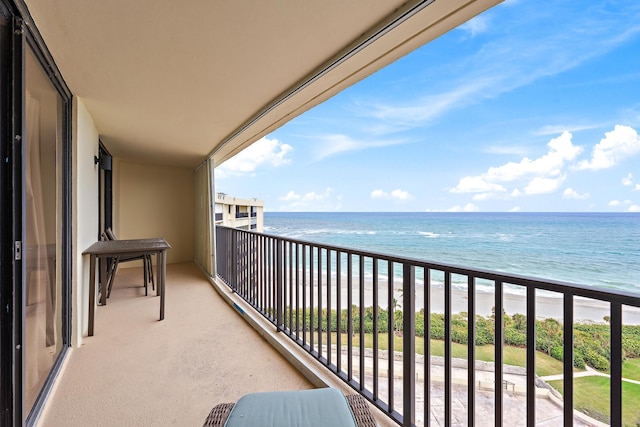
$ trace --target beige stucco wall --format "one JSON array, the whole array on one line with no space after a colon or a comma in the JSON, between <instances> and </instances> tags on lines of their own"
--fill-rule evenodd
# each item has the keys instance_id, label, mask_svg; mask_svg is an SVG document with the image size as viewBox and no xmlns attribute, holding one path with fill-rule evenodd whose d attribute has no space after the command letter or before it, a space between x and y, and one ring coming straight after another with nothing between
<instances>
[{"instance_id":1,"label":"beige stucco wall","mask_svg":"<svg viewBox=\"0 0 640 427\"><path fill-rule=\"evenodd\" d=\"M98 166L94 164L94 156L98 155L99 137L92 118L85 107L81 99L73 97L72 143L72 270L72 346L81 346L83 336L87 334L88 319L89 257L83 257L82 252L96 240L98 229Z\"/></svg>"},{"instance_id":2,"label":"beige stucco wall","mask_svg":"<svg viewBox=\"0 0 640 427\"><path fill-rule=\"evenodd\" d=\"M119 238L164 237L173 247L168 252L168 263L192 261L194 256L194 171L190 169L127 162L116 158L113 163L114 217L114 228ZM88 305L89 259L81 253L96 241L98 233L98 166L94 164L94 156L98 156L99 136L93 121L81 99L73 97L72 145L72 248L72 345L76 347L81 345L88 328ZM122 264L121 268L132 267L135 263Z\"/></svg>"},{"instance_id":3,"label":"beige stucco wall","mask_svg":"<svg viewBox=\"0 0 640 427\"><path fill-rule=\"evenodd\" d=\"M114 230L120 239L130 239L154 237L164 237L172 247L167 253L167 263L191 262L194 258L194 206L195 200L194 195L195 175L193 169L144 164L120 160L114 162ZM133 267L139 263L125 263L120 268Z\"/></svg>"}]
</instances>

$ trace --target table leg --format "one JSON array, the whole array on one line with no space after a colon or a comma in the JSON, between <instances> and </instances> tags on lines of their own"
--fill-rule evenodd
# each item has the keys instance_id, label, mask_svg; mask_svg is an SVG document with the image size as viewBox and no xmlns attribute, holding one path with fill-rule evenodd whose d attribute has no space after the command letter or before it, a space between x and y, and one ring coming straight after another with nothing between
<instances>
[{"instance_id":1,"label":"table leg","mask_svg":"<svg viewBox=\"0 0 640 427\"><path fill-rule=\"evenodd\" d=\"M161 284L157 287L162 288L160 295L161 300L160 303L160 320L164 320L164 310L166 287L166 255L164 250L159 253L161 260L161 266L159 269L161 270L158 275L161 279L160 278Z\"/></svg>"},{"instance_id":2,"label":"table leg","mask_svg":"<svg viewBox=\"0 0 640 427\"><path fill-rule=\"evenodd\" d=\"M161 294L161 261L162 253L157 251L156 256L156 276L157 280L156 287L156 296L160 296Z\"/></svg>"},{"instance_id":3,"label":"table leg","mask_svg":"<svg viewBox=\"0 0 640 427\"><path fill-rule=\"evenodd\" d=\"M109 281L107 278L107 262L106 258L103 258L103 262L99 263L100 264L101 272L100 277L102 278L101 285L101 305L107 305L107 300Z\"/></svg>"},{"instance_id":4,"label":"table leg","mask_svg":"<svg viewBox=\"0 0 640 427\"><path fill-rule=\"evenodd\" d=\"M88 336L94 336L94 327L95 305L95 273L96 255L90 255L90 264L89 268L90 272L89 289L89 296L88 319Z\"/></svg>"}]
</instances>

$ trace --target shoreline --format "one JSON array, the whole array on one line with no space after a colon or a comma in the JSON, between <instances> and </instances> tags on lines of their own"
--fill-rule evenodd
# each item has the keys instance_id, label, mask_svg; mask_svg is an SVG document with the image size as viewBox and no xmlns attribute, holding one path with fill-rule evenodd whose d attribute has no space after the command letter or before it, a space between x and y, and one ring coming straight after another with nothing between
<instances>
[{"instance_id":1,"label":"shoreline","mask_svg":"<svg viewBox=\"0 0 640 427\"><path fill-rule=\"evenodd\" d=\"M573 323L598 323L603 324L607 323L603 318L610 315L610 308L607 302L579 297L574 297L573 306ZM552 318L563 323L563 297L536 296L536 319ZM526 315L526 296L506 291L503 294L503 307L506 314L511 315L518 313ZM484 291L476 291L476 314L486 317L492 315L491 310L495 305L495 297L493 293ZM435 313L444 313L444 289L437 287L431 287L431 311ZM457 313L468 310L467 303L467 292L459 290L452 290L452 312ZM623 306L622 319L624 325L640 325L640 308ZM417 302L416 309L420 310L422 305L418 308Z\"/></svg>"},{"instance_id":2,"label":"shoreline","mask_svg":"<svg viewBox=\"0 0 640 427\"><path fill-rule=\"evenodd\" d=\"M592 323L607 324L603 317L610 316L609 303L603 301L579 297L575 297L573 307L573 323ZM563 298L544 295L536 295L536 319L552 318L563 323ZM508 288L504 288L503 297L503 307L506 314L511 315L518 313L526 315L526 295L510 292ZM495 305L495 293L476 289L475 298L476 314L487 318L492 314L491 310ZM444 288L439 285L432 285L430 291L430 313L444 313ZM452 313L468 312L468 296L466 290L453 288L451 298ZM622 319L624 325L640 325L640 308L628 306L623 306ZM363 302L365 307L373 306L373 285L371 281L365 281ZM420 311L424 305L424 288L423 284L416 284L415 311ZM386 284L380 284L378 288L378 306L384 309L388 308ZM334 275L331 285L331 308L336 309L337 299ZM358 285L354 283L352 291L352 304L359 305L360 301ZM340 298L342 309L348 308L346 287L342 285ZM394 297L398 302L399 307L402 308L402 290L396 285L394 289ZM322 283L321 289L323 309L326 305L327 292L326 283ZM314 283L314 305L317 306L318 287ZM307 294L307 305L311 302Z\"/></svg>"}]
</instances>

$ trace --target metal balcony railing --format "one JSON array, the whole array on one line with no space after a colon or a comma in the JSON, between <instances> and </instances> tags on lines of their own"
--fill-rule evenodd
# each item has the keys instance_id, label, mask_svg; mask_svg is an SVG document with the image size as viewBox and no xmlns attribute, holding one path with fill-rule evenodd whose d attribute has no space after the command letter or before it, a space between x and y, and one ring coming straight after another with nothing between
<instances>
[{"instance_id":1,"label":"metal balcony railing","mask_svg":"<svg viewBox=\"0 0 640 427\"><path fill-rule=\"evenodd\" d=\"M315 243L216 226L217 275L235 292L291 339L399 424L406 426L416 425L416 413L422 413L420 425L430 425L431 384L437 378L432 378L430 290L435 282L443 291L444 346L443 377L443 414L444 425L452 425L454 407L452 394L454 361L452 350L454 288L466 289L467 307L466 342L476 344L476 303L478 287L493 287L495 313L504 313L505 290L520 289L526 298L526 419L518 422L530 426L536 425L536 299L550 292L560 294L562 299L563 403L561 411L565 426L574 424L574 365L574 299L582 297L607 302L610 308L610 425L622 425L622 306L640 307L640 299L635 295L608 291L567 283L506 274ZM504 396L516 387L504 377L503 351L505 346L503 316L495 316L493 381L489 387L493 396L493 425L503 425L505 410ZM466 363L466 423L470 426L476 425L478 383L476 345L466 345L466 359L475 363ZM423 307L424 326L420 325L424 341L424 357L416 354L416 315L416 304ZM371 343L365 343L365 317L372 325ZM402 332L402 348L394 348L394 338L401 327ZM422 285L422 294L415 292Z\"/></svg>"},{"instance_id":2,"label":"metal balcony railing","mask_svg":"<svg viewBox=\"0 0 640 427\"><path fill-rule=\"evenodd\" d=\"M249 213L245 212L236 212L235 218L247 218L249 217Z\"/></svg>"}]
</instances>

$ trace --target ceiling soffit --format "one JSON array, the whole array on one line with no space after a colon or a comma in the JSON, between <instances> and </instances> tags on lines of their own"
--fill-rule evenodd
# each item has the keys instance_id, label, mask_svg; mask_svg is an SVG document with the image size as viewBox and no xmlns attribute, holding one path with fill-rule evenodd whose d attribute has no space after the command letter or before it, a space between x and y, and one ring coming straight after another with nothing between
<instances>
[{"instance_id":1,"label":"ceiling soffit","mask_svg":"<svg viewBox=\"0 0 640 427\"><path fill-rule=\"evenodd\" d=\"M115 156L133 161L194 167L212 154L217 165L296 116L384 66L495 4L500 0L397 1L385 0L328 0L324 2L301 2L294 0L231 2L152 0L82 0L24 0L58 67L73 94L80 98L91 115L104 143Z\"/></svg>"}]
</instances>

